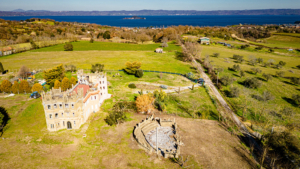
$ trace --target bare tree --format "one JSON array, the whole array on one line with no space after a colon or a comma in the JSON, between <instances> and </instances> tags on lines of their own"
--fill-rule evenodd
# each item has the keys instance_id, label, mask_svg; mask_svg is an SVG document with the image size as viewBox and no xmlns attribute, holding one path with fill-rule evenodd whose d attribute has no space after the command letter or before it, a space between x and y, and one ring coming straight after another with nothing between
<instances>
[{"instance_id":1,"label":"bare tree","mask_svg":"<svg viewBox=\"0 0 300 169\"><path fill-rule=\"evenodd\" d=\"M20 69L18 73L18 76L24 79L25 78L27 77L27 73L29 72L29 68L27 68L27 67L23 65Z\"/></svg>"}]
</instances>

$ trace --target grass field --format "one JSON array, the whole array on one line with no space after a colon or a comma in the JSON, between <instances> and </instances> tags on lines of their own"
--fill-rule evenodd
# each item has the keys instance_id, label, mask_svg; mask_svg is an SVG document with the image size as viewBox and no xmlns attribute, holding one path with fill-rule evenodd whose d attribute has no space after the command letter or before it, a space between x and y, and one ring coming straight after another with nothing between
<instances>
[{"instance_id":1,"label":"grass field","mask_svg":"<svg viewBox=\"0 0 300 169\"><path fill-rule=\"evenodd\" d=\"M300 39L300 34L298 33L273 33L273 35L277 35L286 36L299 37Z\"/></svg>"},{"instance_id":2,"label":"grass field","mask_svg":"<svg viewBox=\"0 0 300 169\"><path fill-rule=\"evenodd\" d=\"M289 82L290 80L283 78L279 78L275 76L275 71L284 71L286 76L293 76L300 77L300 71L294 68L295 66L300 64L300 59L296 57L279 56L272 54L265 54L259 53L240 50L227 49L215 47L205 46L202 52L205 55L210 55L214 53L220 53L220 58L210 57L211 63L215 67L220 67L224 68L224 71L219 73L219 79L226 75L234 78L237 80L231 85L223 88L222 90L225 97L239 116L242 116L242 108L241 108L244 103L247 103L247 108L246 119L247 119L253 122L258 120L259 117L255 115L260 114L263 109L267 112L274 111L278 113L285 107L289 107L293 109L297 114L294 119L300 119L300 108L290 101L293 94L300 94L300 86L295 85ZM250 55L254 56L257 58L263 58L265 62L269 59L274 59L277 63L281 60L288 63L280 70L273 68L267 68L263 67L259 64L254 67L261 69L262 73L255 75L251 73L251 70L254 66L249 65L247 61ZM239 72L228 70L228 67L232 67L234 64L238 64L232 58L233 54L243 55L246 62L239 64L242 70L247 71L245 77L240 77ZM247 78L251 78L254 77L258 77L262 83L261 87L257 89L252 89L246 88L242 85L243 81ZM251 97L253 95L259 95L261 96L264 91L268 91L276 98L267 102L259 101ZM235 86L239 88L241 92L239 98L234 98L226 97L226 94L231 86ZM287 122L278 117L269 114L268 117L282 125ZM268 73L274 76L272 80L266 81L262 74L263 73ZM288 70L293 70L294 73L289 72Z\"/></svg>"},{"instance_id":3,"label":"grass field","mask_svg":"<svg viewBox=\"0 0 300 169\"><path fill-rule=\"evenodd\" d=\"M299 37L285 36L278 35L276 34L277 35L272 35L271 37L264 39L268 42L263 44L263 45L271 47L288 48L300 48L300 35Z\"/></svg>"},{"instance_id":4,"label":"grass field","mask_svg":"<svg viewBox=\"0 0 300 169\"><path fill-rule=\"evenodd\" d=\"M154 51L155 49L160 47L160 44L133 44L121 43L101 42L97 42L91 43L88 41L79 41L77 42L73 42L73 50L76 51L84 51L95 50L114 51ZM58 51L64 51L64 44L60 44L60 45L53 46L39 49L34 51L35 52L39 52ZM164 51L177 51L181 50L180 46L174 45L176 44L169 43L169 47L165 48L164 47Z\"/></svg>"}]
</instances>

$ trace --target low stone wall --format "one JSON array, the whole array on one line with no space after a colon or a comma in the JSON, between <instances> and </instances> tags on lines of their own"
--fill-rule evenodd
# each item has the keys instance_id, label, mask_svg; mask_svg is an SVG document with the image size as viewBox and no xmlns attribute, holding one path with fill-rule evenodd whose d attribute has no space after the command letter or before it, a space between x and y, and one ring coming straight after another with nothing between
<instances>
[{"instance_id":1,"label":"low stone wall","mask_svg":"<svg viewBox=\"0 0 300 169\"><path fill-rule=\"evenodd\" d=\"M180 138L177 132L177 126L176 122L169 119L167 119L153 118L152 114L150 117L143 120L135 126L134 131L133 133L134 137L138 143L140 148L144 149L146 151L151 154L153 151L159 154L164 154L162 155L166 158L173 157L178 158L178 157L180 153L180 147L181 143ZM174 138L175 138L175 142L176 150L161 149L160 152L156 152L156 149L151 146L146 139L146 134L150 131L155 130L158 126L165 127L171 127L174 129L175 133Z\"/></svg>"}]
</instances>

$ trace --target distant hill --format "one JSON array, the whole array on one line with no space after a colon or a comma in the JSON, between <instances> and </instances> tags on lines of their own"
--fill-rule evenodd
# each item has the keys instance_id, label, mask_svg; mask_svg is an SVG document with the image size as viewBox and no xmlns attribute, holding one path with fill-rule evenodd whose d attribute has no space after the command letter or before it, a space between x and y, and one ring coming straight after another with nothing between
<instances>
[{"instance_id":1,"label":"distant hill","mask_svg":"<svg viewBox=\"0 0 300 169\"><path fill-rule=\"evenodd\" d=\"M251 10L227 10L207 11L185 10L150 10L128 11L58 11L36 10L30 10L26 11L21 9L15 9L17 10L9 11L0 11L0 16L127 16L134 15L132 16L139 15L300 15L300 9L271 9Z\"/></svg>"}]
</instances>

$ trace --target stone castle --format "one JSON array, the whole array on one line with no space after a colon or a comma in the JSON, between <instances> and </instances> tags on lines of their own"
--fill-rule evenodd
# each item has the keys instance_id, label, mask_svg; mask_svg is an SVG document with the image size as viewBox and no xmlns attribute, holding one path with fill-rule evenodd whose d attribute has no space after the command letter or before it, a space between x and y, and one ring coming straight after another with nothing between
<instances>
[{"instance_id":1,"label":"stone castle","mask_svg":"<svg viewBox=\"0 0 300 169\"><path fill-rule=\"evenodd\" d=\"M62 129L79 129L81 125L86 122L91 113L99 111L100 107L104 100L112 96L108 94L106 73L83 73L83 70L79 70L77 73L78 83L70 89L66 91L61 91L61 88L57 89L53 89L46 93L42 91L42 102L44 109L46 119L47 127L48 131L56 131Z\"/></svg>"}]
</instances>

